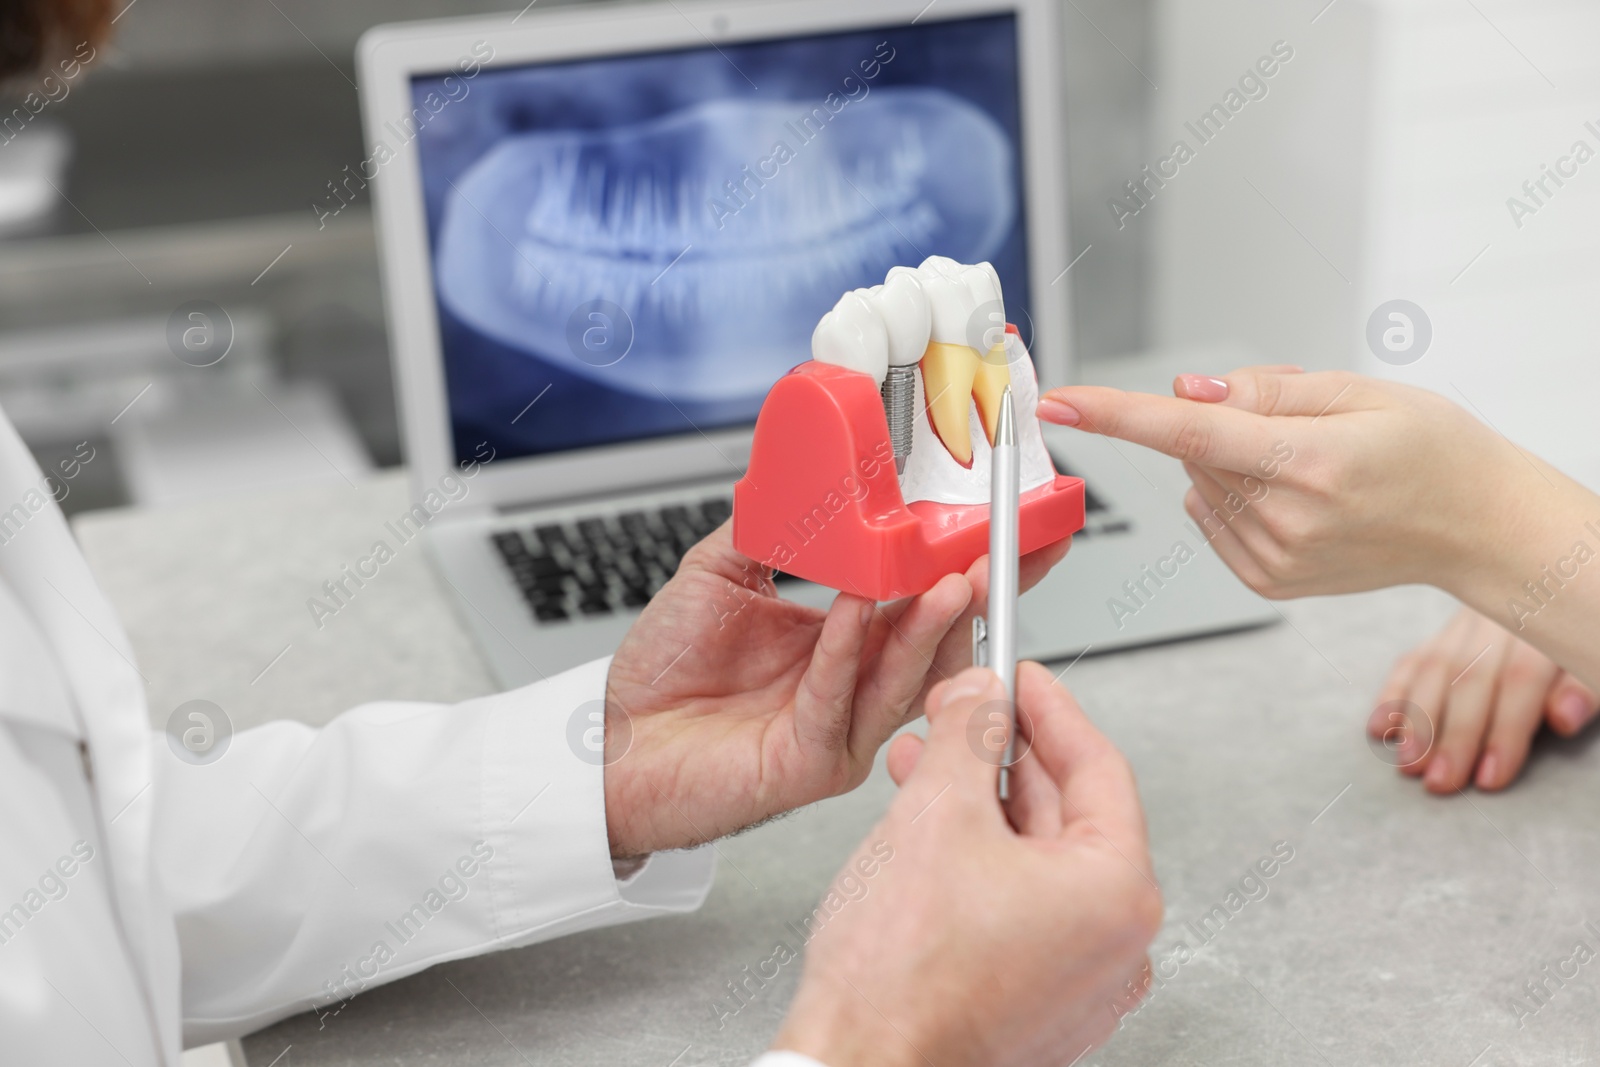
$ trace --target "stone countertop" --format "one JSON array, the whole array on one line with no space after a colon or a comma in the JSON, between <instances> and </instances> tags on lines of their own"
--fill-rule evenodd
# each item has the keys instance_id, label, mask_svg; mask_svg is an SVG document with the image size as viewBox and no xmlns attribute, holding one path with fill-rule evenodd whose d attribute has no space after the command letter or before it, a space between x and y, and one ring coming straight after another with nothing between
<instances>
[{"instance_id":1,"label":"stone countertop","mask_svg":"<svg viewBox=\"0 0 1600 1067\"><path fill-rule=\"evenodd\" d=\"M1439 593L1415 588L1281 605L1285 622L1260 630L1082 659L1064 677L1095 720L1128 755L1138 774L1168 916L1151 952L1164 981L1107 1048L1083 1060L1084 1067L1163 1064L1572 1066L1600 1059L1599 967L1584 966L1558 986L1579 941L1600 948L1583 923L1600 918L1600 758L1590 734L1573 742L1542 738L1522 782L1505 793L1433 798L1370 750L1362 725L1392 657L1447 619L1452 604ZM717 885L699 913L577 935L538 946L447 964L359 996L336 1015L294 1017L243 1041L252 1065L555 1064L658 1067L748 1063L773 1034L799 975L791 964L720 1027L715 1006L742 969L769 957L883 809L893 791L881 763L863 787L721 843ZM221 704L239 728L281 715L321 724L346 707L374 698L463 700L493 685L416 543L408 546L319 630L304 602L367 547L408 503L404 477L391 473L351 486L163 511L91 513L75 523L91 565L130 630L158 724L180 702L200 696ZM1270 879L1241 887L1241 879L1274 850L1293 857ZM1527 996L1529 981L1545 981L1542 1005Z\"/></svg>"}]
</instances>

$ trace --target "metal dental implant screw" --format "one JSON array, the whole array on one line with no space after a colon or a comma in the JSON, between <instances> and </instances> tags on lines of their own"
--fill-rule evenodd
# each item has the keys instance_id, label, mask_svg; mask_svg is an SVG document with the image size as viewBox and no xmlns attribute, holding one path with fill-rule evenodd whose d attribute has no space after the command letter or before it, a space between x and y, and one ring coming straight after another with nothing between
<instances>
[{"instance_id":1,"label":"metal dental implant screw","mask_svg":"<svg viewBox=\"0 0 1600 1067\"><path fill-rule=\"evenodd\" d=\"M882 397L898 474L903 474L912 445L915 392L915 365L891 365L881 389Z\"/></svg>"}]
</instances>

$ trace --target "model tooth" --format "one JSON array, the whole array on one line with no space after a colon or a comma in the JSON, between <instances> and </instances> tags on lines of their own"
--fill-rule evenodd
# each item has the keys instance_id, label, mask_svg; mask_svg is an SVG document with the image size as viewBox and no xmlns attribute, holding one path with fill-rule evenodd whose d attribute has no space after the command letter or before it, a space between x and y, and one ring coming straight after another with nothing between
<instances>
[{"instance_id":1,"label":"model tooth","mask_svg":"<svg viewBox=\"0 0 1600 1067\"><path fill-rule=\"evenodd\" d=\"M924 260L916 273L929 300L931 311L931 341L971 347L969 327L978 305L973 293L963 276L963 266L946 257L932 256Z\"/></svg>"},{"instance_id":2,"label":"model tooth","mask_svg":"<svg viewBox=\"0 0 1600 1067\"><path fill-rule=\"evenodd\" d=\"M966 266L946 257L930 256L918 268L891 268L883 285L848 292L819 323L811 339L814 359L870 375L884 393L886 414L891 418L891 436L896 433L895 417L909 418L901 406L909 383L899 369L891 386L885 384L892 368L921 367L927 416L936 437L958 464L970 468L973 458L972 409L975 403L985 436L993 446L1001 398L1011 381L1005 339L1005 314L999 277L990 263ZM909 421L902 425L896 445L897 463L902 463L909 448Z\"/></svg>"},{"instance_id":3,"label":"model tooth","mask_svg":"<svg viewBox=\"0 0 1600 1067\"><path fill-rule=\"evenodd\" d=\"M976 305L971 287L964 281L961 264L945 257L930 256L914 272L900 267L890 272L891 280L907 272L915 277L928 298L930 309L930 340L921 362L928 417L939 440L958 463L968 467L972 460L970 413L974 382L979 369L979 355L966 338Z\"/></svg>"},{"instance_id":4,"label":"model tooth","mask_svg":"<svg viewBox=\"0 0 1600 1067\"><path fill-rule=\"evenodd\" d=\"M901 268L893 269L882 285L873 287L869 300L876 308L886 327L889 345L888 361L891 366L904 366L918 363L924 354L931 334L931 308L929 299L915 273Z\"/></svg>"},{"instance_id":5,"label":"model tooth","mask_svg":"<svg viewBox=\"0 0 1600 1067\"><path fill-rule=\"evenodd\" d=\"M881 387L887 374L889 359L889 334L868 290L855 290L845 294L819 322L812 336L812 356L816 361L835 365L872 376L876 384Z\"/></svg>"},{"instance_id":6,"label":"model tooth","mask_svg":"<svg viewBox=\"0 0 1600 1067\"><path fill-rule=\"evenodd\" d=\"M971 268L983 272L988 281L984 288L979 308L985 311L980 320L982 328L982 336L974 339L976 347L985 352L992 352L997 346L1004 351L1007 321L1004 308L1003 289L997 272L990 262L982 262Z\"/></svg>"},{"instance_id":7,"label":"model tooth","mask_svg":"<svg viewBox=\"0 0 1600 1067\"><path fill-rule=\"evenodd\" d=\"M997 275L989 263L962 268L961 276L971 294L974 311L968 330L972 335L969 341L981 354L974 378L973 395L989 444L994 444L1001 399L1010 381L1005 339L1005 321L1003 301Z\"/></svg>"},{"instance_id":8,"label":"model tooth","mask_svg":"<svg viewBox=\"0 0 1600 1067\"><path fill-rule=\"evenodd\" d=\"M970 414L975 378L980 362L972 349L966 346L931 342L921 363L930 421L940 441L959 464L969 466L972 461Z\"/></svg>"}]
</instances>

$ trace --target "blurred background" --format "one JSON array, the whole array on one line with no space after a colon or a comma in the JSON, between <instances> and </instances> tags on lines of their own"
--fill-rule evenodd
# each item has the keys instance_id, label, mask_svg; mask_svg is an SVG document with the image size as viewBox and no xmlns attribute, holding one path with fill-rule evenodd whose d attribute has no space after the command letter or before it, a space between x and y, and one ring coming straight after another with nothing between
<instances>
[{"instance_id":1,"label":"blurred background","mask_svg":"<svg viewBox=\"0 0 1600 1067\"><path fill-rule=\"evenodd\" d=\"M1386 374L1438 390L1592 484L1600 483L1600 444L1584 431L1589 399L1600 394L1594 323L1600 253L1600 160L1580 167L1519 218L1507 204L1583 139L1600 151L1600 5L1582 0L1061 0L1069 156L1076 346L1082 377L1119 382L1153 352L1206 372L1256 358ZM319 221L330 182L364 156L351 52L361 31L379 22L506 9L492 0L134 0L118 18L116 38L84 75L60 81L36 115L6 99L0 153L0 401L46 463L90 440L97 452L63 503L69 512L122 504L166 504L297 482L335 480L401 461L372 222L363 199ZM1245 107L1162 183L1144 177L1188 131L1277 45L1293 55ZM1391 300L1407 300L1426 316L1427 348L1398 357L1367 342L1372 315ZM206 375L173 357L173 326L210 331L204 351L227 355Z\"/></svg>"}]
</instances>

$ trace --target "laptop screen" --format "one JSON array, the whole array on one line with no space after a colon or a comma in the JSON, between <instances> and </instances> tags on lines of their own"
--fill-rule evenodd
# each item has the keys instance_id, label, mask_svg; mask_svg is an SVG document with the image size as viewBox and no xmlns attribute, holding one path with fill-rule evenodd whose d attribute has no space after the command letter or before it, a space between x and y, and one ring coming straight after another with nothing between
<instances>
[{"instance_id":1,"label":"laptop screen","mask_svg":"<svg viewBox=\"0 0 1600 1067\"><path fill-rule=\"evenodd\" d=\"M737 44L483 69L474 77L416 76L411 87L420 127L416 132L452 433L458 460L468 459L487 441L503 459L748 426L775 379L810 356L811 330L845 290L881 283L888 268L938 254L968 263L992 261L1003 283L1010 321L1029 323L1016 17L1010 14Z\"/></svg>"}]
</instances>

